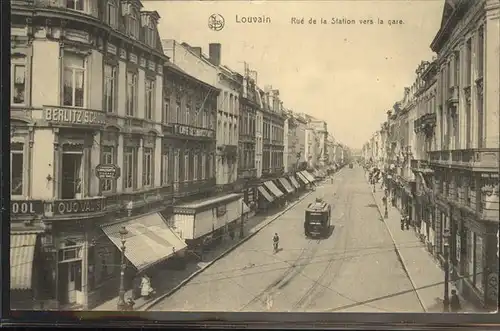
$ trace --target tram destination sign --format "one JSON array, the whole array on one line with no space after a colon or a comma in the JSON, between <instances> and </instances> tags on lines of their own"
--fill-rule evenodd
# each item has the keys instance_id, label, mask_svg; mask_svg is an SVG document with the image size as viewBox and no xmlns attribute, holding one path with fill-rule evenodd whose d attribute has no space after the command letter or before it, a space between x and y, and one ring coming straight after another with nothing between
<instances>
[{"instance_id":1,"label":"tram destination sign","mask_svg":"<svg viewBox=\"0 0 500 331\"><path fill-rule=\"evenodd\" d=\"M116 179L120 177L121 173L120 169L121 168L116 165L112 164L99 164L95 169L96 176L100 179Z\"/></svg>"}]
</instances>

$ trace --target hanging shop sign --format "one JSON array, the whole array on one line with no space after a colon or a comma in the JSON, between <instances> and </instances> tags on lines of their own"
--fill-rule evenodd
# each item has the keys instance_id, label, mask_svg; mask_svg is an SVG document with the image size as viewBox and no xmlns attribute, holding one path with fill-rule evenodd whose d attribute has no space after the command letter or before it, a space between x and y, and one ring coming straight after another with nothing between
<instances>
[{"instance_id":1,"label":"hanging shop sign","mask_svg":"<svg viewBox=\"0 0 500 331\"><path fill-rule=\"evenodd\" d=\"M112 164L99 164L95 169L96 176L100 179L115 179L119 178L121 174L120 169L121 168L116 165Z\"/></svg>"},{"instance_id":2,"label":"hanging shop sign","mask_svg":"<svg viewBox=\"0 0 500 331\"><path fill-rule=\"evenodd\" d=\"M215 131L204 128L199 128L188 126L177 124L174 127L174 133L184 135L196 137L200 137L213 138L215 137Z\"/></svg>"}]
</instances>

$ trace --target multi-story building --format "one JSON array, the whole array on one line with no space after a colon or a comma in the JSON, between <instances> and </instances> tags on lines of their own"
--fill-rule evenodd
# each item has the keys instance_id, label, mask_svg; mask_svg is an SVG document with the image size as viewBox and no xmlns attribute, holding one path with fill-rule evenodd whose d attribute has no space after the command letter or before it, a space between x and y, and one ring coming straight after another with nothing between
<instances>
[{"instance_id":1,"label":"multi-story building","mask_svg":"<svg viewBox=\"0 0 500 331\"><path fill-rule=\"evenodd\" d=\"M328 133L327 122L311 117L308 124L310 128L314 130L315 134L315 138L316 148L317 153L315 163L317 167L322 168L326 165L327 156L326 151L326 144Z\"/></svg>"},{"instance_id":2,"label":"multi-story building","mask_svg":"<svg viewBox=\"0 0 500 331\"><path fill-rule=\"evenodd\" d=\"M261 178L263 173L263 161L264 139L264 114L262 102L260 94L256 86L256 95L258 102L259 106L256 110L256 138L255 155L255 159L257 174L257 178Z\"/></svg>"},{"instance_id":3,"label":"multi-story building","mask_svg":"<svg viewBox=\"0 0 500 331\"><path fill-rule=\"evenodd\" d=\"M438 256L443 256L445 240L449 240L451 261L459 290L467 297L482 305L496 309L498 296L498 260L495 251L499 214L499 181L498 177L499 145L500 63L498 51L500 47L500 4L494 0L470 1L459 0L445 3L441 26L431 44L432 50L437 53L437 84L435 141L430 152L430 164L433 170L435 211L436 233L437 238L435 251Z\"/></svg>"},{"instance_id":4,"label":"multi-story building","mask_svg":"<svg viewBox=\"0 0 500 331\"><path fill-rule=\"evenodd\" d=\"M306 142L305 145L305 153L307 161L307 168L312 170L318 166L318 157L319 153L318 148L318 138L314 129L308 126L307 126L305 130L305 138Z\"/></svg>"},{"instance_id":5,"label":"multi-story building","mask_svg":"<svg viewBox=\"0 0 500 331\"><path fill-rule=\"evenodd\" d=\"M134 235L134 245L127 248L126 254L133 266L127 268L127 273L134 268L144 270L153 264L172 255L173 249L181 251L185 245L166 225L159 213L171 204L172 188L164 179L162 126L163 116L163 67L168 58L163 54L157 28L159 13L141 11L141 1L81 1L12 1L11 56L12 87L11 114L11 308L44 302L46 309L53 304L61 308L77 306L88 308L105 299L105 292L118 293L120 254L116 246L120 246L119 227L124 226ZM146 256L140 253L148 244L148 238L136 229L154 226L162 235L154 255ZM147 213L150 220L146 224L141 217Z\"/></svg>"},{"instance_id":6,"label":"multi-story building","mask_svg":"<svg viewBox=\"0 0 500 331\"><path fill-rule=\"evenodd\" d=\"M185 174L183 180L179 179L179 186L174 186L179 199L175 204L169 219L169 223L192 250L200 254L203 246L212 243L214 239L224 237L233 231L237 221L241 219L241 214L249 209L240 195L224 189L229 179L235 181L236 177L236 161L238 137L237 130L238 123L234 122L239 112L239 85L237 75L221 64L220 44L209 44L209 57L203 54L201 47L195 47L185 43L179 43L173 40L162 40L163 51L168 56L173 68L195 78L189 81L180 77L182 84L172 81L172 90L178 89L170 98L177 98L175 102L171 100L171 104L176 106L175 111L185 117L181 123L174 123L182 132L182 142L178 150L185 159L174 166L177 175ZM200 188L199 192L206 197L191 196L192 188ZM216 193L208 185L222 193L208 199L209 193ZM205 165L205 179L199 178L203 169L201 163ZM217 151L212 151L214 137L217 141ZM225 165L231 164L231 172ZM188 169L180 169L181 166L188 166ZM218 177L220 186L216 187ZM215 118L214 112L218 112ZM179 93L182 97L178 98Z\"/></svg>"},{"instance_id":7,"label":"multi-story building","mask_svg":"<svg viewBox=\"0 0 500 331\"><path fill-rule=\"evenodd\" d=\"M255 199L257 194L257 186L260 182L259 177L257 173L261 159L256 159L262 155L257 155L257 149L262 147L262 136L257 137L257 132L262 132L258 128L258 122L257 113L260 107L255 81L246 67L244 76L240 76L242 88L240 99L239 134L239 149L238 179L243 182L244 201L253 209L256 207Z\"/></svg>"},{"instance_id":8,"label":"multi-story building","mask_svg":"<svg viewBox=\"0 0 500 331\"><path fill-rule=\"evenodd\" d=\"M274 177L278 176L284 172L283 165L283 159L284 147L283 143L284 139L284 121L285 117L282 108L282 103L279 97L279 91L267 85L264 90L259 91L262 100L263 120L263 144L262 177Z\"/></svg>"}]
</instances>

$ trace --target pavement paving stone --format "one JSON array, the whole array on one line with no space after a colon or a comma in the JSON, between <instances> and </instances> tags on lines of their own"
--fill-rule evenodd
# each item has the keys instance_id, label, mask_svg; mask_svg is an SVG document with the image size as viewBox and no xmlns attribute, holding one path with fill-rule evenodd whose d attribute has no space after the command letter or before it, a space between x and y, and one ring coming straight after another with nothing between
<instances>
[{"instance_id":1,"label":"pavement paving stone","mask_svg":"<svg viewBox=\"0 0 500 331\"><path fill-rule=\"evenodd\" d=\"M442 301L444 290L444 272L431 255L426 249L424 244L416 237L414 228L410 227L410 230L401 230L400 225L401 212L389 204L388 211L388 217L385 222L394 242L410 279L415 289L423 307L426 312L443 312L443 306ZM383 206L382 199L385 192L377 185L373 194L380 212L383 216ZM463 312L477 312L481 310L477 308L463 298L461 298ZM450 293L454 286L451 281L449 287Z\"/></svg>"},{"instance_id":2,"label":"pavement paving stone","mask_svg":"<svg viewBox=\"0 0 500 331\"><path fill-rule=\"evenodd\" d=\"M228 238L222 242L213 249L205 253L202 261L195 263L188 263L185 269L181 270L164 269L150 276L155 286L156 298L147 299L140 297L135 300L134 310L144 310L152 302L160 296L171 291L185 280L194 274L205 268L226 251L240 242L238 230L233 240ZM267 214L259 214L252 217L246 221L244 226L245 238L252 235L277 217L285 209L276 209ZM95 311L115 311L117 306L118 296L92 309ZM214 284L210 284L206 289L200 289L200 293L206 293L203 291L218 293L213 288ZM125 298L132 297L132 290L128 290L125 294ZM305 197L308 192L305 192L295 200L299 201ZM213 302L213 307L217 306L215 298ZM197 279L198 282L202 282L202 279ZM200 276L204 275L201 272ZM287 208L292 206L290 204Z\"/></svg>"}]
</instances>

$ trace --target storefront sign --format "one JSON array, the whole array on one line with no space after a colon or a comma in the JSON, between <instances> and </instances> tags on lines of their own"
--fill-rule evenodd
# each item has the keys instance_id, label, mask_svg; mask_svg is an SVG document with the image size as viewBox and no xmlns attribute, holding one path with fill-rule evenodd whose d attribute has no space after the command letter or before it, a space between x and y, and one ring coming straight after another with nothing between
<instances>
[{"instance_id":1,"label":"storefront sign","mask_svg":"<svg viewBox=\"0 0 500 331\"><path fill-rule=\"evenodd\" d=\"M178 134L186 135L195 137L199 137L214 138L214 132L211 130L203 128L198 128L177 124L176 124L174 128L175 128L175 133Z\"/></svg>"},{"instance_id":2,"label":"storefront sign","mask_svg":"<svg viewBox=\"0 0 500 331\"><path fill-rule=\"evenodd\" d=\"M96 167L95 171L96 175L99 179L116 179L120 177L120 169L117 165L111 164L100 164Z\"/></svg>"},{"instance_id":3,"label":"storefront sign","mask_svg":"<svg viewBox=\"0 0 500 331\"><path fill-rule=\"evenodd\" d=\"M54 215L66 215L79 214L94 213L103 211L105 207L105 202L103 198L97 198L99 199L63 200L56 200L53 204L53 211Z\"/></svg>"},{"instance_id":4,"label":"storefront sign","mask_svg":"<svg viewBox=\"0 0 500 331\"><path fill-rule=\"evenodd\" d=\"M44 108L44 118L47 122L54 123L76 125L94 125L102 126L106 124L106 117L104 113L99 111L91 110L78 109L64 108L58 108L53 107L49 108Z\"/></svg>"},{"instance_id":5,"label":"storefront sign","mask_svg":"<svg viewBox=\"0 0 500 331\"><path fill-rule=\"evenodd\" d=\"M15 200L10 202L10 207L11 215L15 216L18 215L30 215L43 214L44 208L43 201L39 200L31 200L15 201Z\"/></svg>"}]
</instances>

